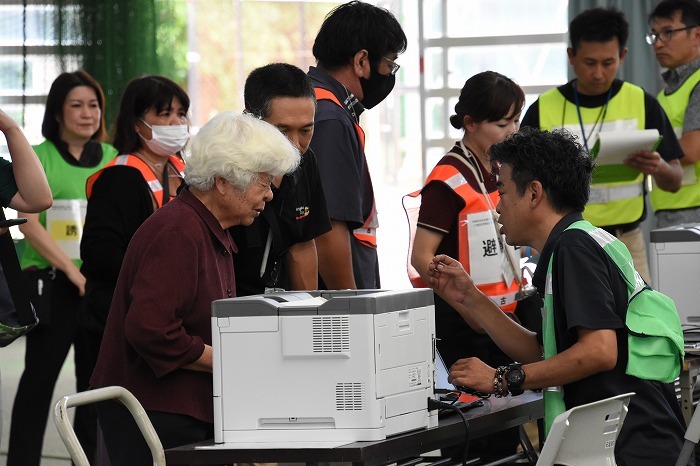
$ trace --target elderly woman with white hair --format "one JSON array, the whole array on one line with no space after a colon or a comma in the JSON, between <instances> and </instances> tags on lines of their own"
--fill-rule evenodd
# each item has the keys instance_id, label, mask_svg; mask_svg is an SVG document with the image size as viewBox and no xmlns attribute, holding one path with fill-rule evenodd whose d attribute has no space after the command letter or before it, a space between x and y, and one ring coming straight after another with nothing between
<instances>
[{"instance_id":1,"label":"elderly woman with white hair","mask_svg":"<svg viewBox=\"0 0 700 466\"><path fill-rule=\"evenodd\" d=\"M91 381L92 388L119 385L131 391L145 408L165 448L213 438L213 401L210 309L212 300L236 296L233 259L236 248L227 231L230 226L251 224L272 197L270 185L273 178L292 171L299 164L299 153L281 132L271 125L248 115L226 112L216 116L193 138L185 172L186 186L179 195L148 218L133 237L128 247L114 294L98 359ZM112 466L148 464L151 458L149 448L125 407L113 400L97 404L98 415Z\"/></svg>"}]
</instances>

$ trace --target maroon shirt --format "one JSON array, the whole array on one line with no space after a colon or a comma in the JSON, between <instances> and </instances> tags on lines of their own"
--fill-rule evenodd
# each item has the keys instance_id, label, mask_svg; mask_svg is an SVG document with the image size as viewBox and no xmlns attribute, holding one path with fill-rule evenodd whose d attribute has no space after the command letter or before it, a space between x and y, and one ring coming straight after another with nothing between
<instances>
[{"instance_id":1,"label":"maroon shirt","mask_svg":"<svg viewBox=\"0 0 700 466\"><path fill-rule=\"evenodd\" d=\"M112 385L120 385L131 391L146 409L188 415L206 422L213 422L213 390L211 373L192 371L181 367L197 360L203 353L205 344L211 345L211 301L235 296L235 280L232 253L237 251L229 235L210 212L189 190L185 189L174 199L149 217L137 231L128 246L111 305L98 360L90 382L96 388Z\"/></svg>"}]
</instances>

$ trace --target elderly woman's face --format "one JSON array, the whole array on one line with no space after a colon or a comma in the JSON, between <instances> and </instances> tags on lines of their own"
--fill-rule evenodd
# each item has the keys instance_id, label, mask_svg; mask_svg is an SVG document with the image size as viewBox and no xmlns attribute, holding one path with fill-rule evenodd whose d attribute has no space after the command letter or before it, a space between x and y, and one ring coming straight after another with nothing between
<instances>
[{"instance_id":1,"label":"elderly woman's face","mask_svg":"<svg viewBox=\"0 0 700 466\"><path fill-rule=\"evenodd\" d=\"M226 195L224 201L226 206L225 210L228 222L231 226L236 225L241 225L246 226L251 225L265 208L265 203L271 201L273 197L271 186L274 177L266 173L261 173L252 179L246 189L242 192L231 184L227 183Z\"/></svg>"}]
</instances>

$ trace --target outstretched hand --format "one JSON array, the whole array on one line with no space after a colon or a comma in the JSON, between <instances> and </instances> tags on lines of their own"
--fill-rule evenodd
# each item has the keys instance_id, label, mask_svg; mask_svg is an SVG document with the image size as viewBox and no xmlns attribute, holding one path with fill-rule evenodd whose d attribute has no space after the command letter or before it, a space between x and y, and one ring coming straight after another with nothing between
<instances>
[{"instance_id":1,"label":"outstretched hand","mask_svg":"<svg viewBox=\"0 0 700 466\"><path fill-rule=\"evenodd\" d=\"M460 262L446 255L442 254L434 257L428 268L429 282L429 286L441 294L448 299L461 303L465 300L469 292L474 288L474 284Z\"/></svg>"}]
</instances>

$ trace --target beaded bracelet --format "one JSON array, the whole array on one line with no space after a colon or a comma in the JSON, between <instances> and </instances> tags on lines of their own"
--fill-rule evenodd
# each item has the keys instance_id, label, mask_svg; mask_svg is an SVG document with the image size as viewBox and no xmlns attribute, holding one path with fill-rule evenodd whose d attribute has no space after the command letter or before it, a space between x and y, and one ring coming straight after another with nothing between
<instances>
[{"instance_id":1,"label":"beaded bracelet","mask_svg":"<svg viewBox=\"0 0 700 466\"><path fill-rule=\"evenodd\" d=\"M503 378L507 370L507 366L501 366L496 369L494 381L494 388L495 396L499 398L507 396L509 392L504 386L503 382Z\"/></svg>"}]
</instances>

